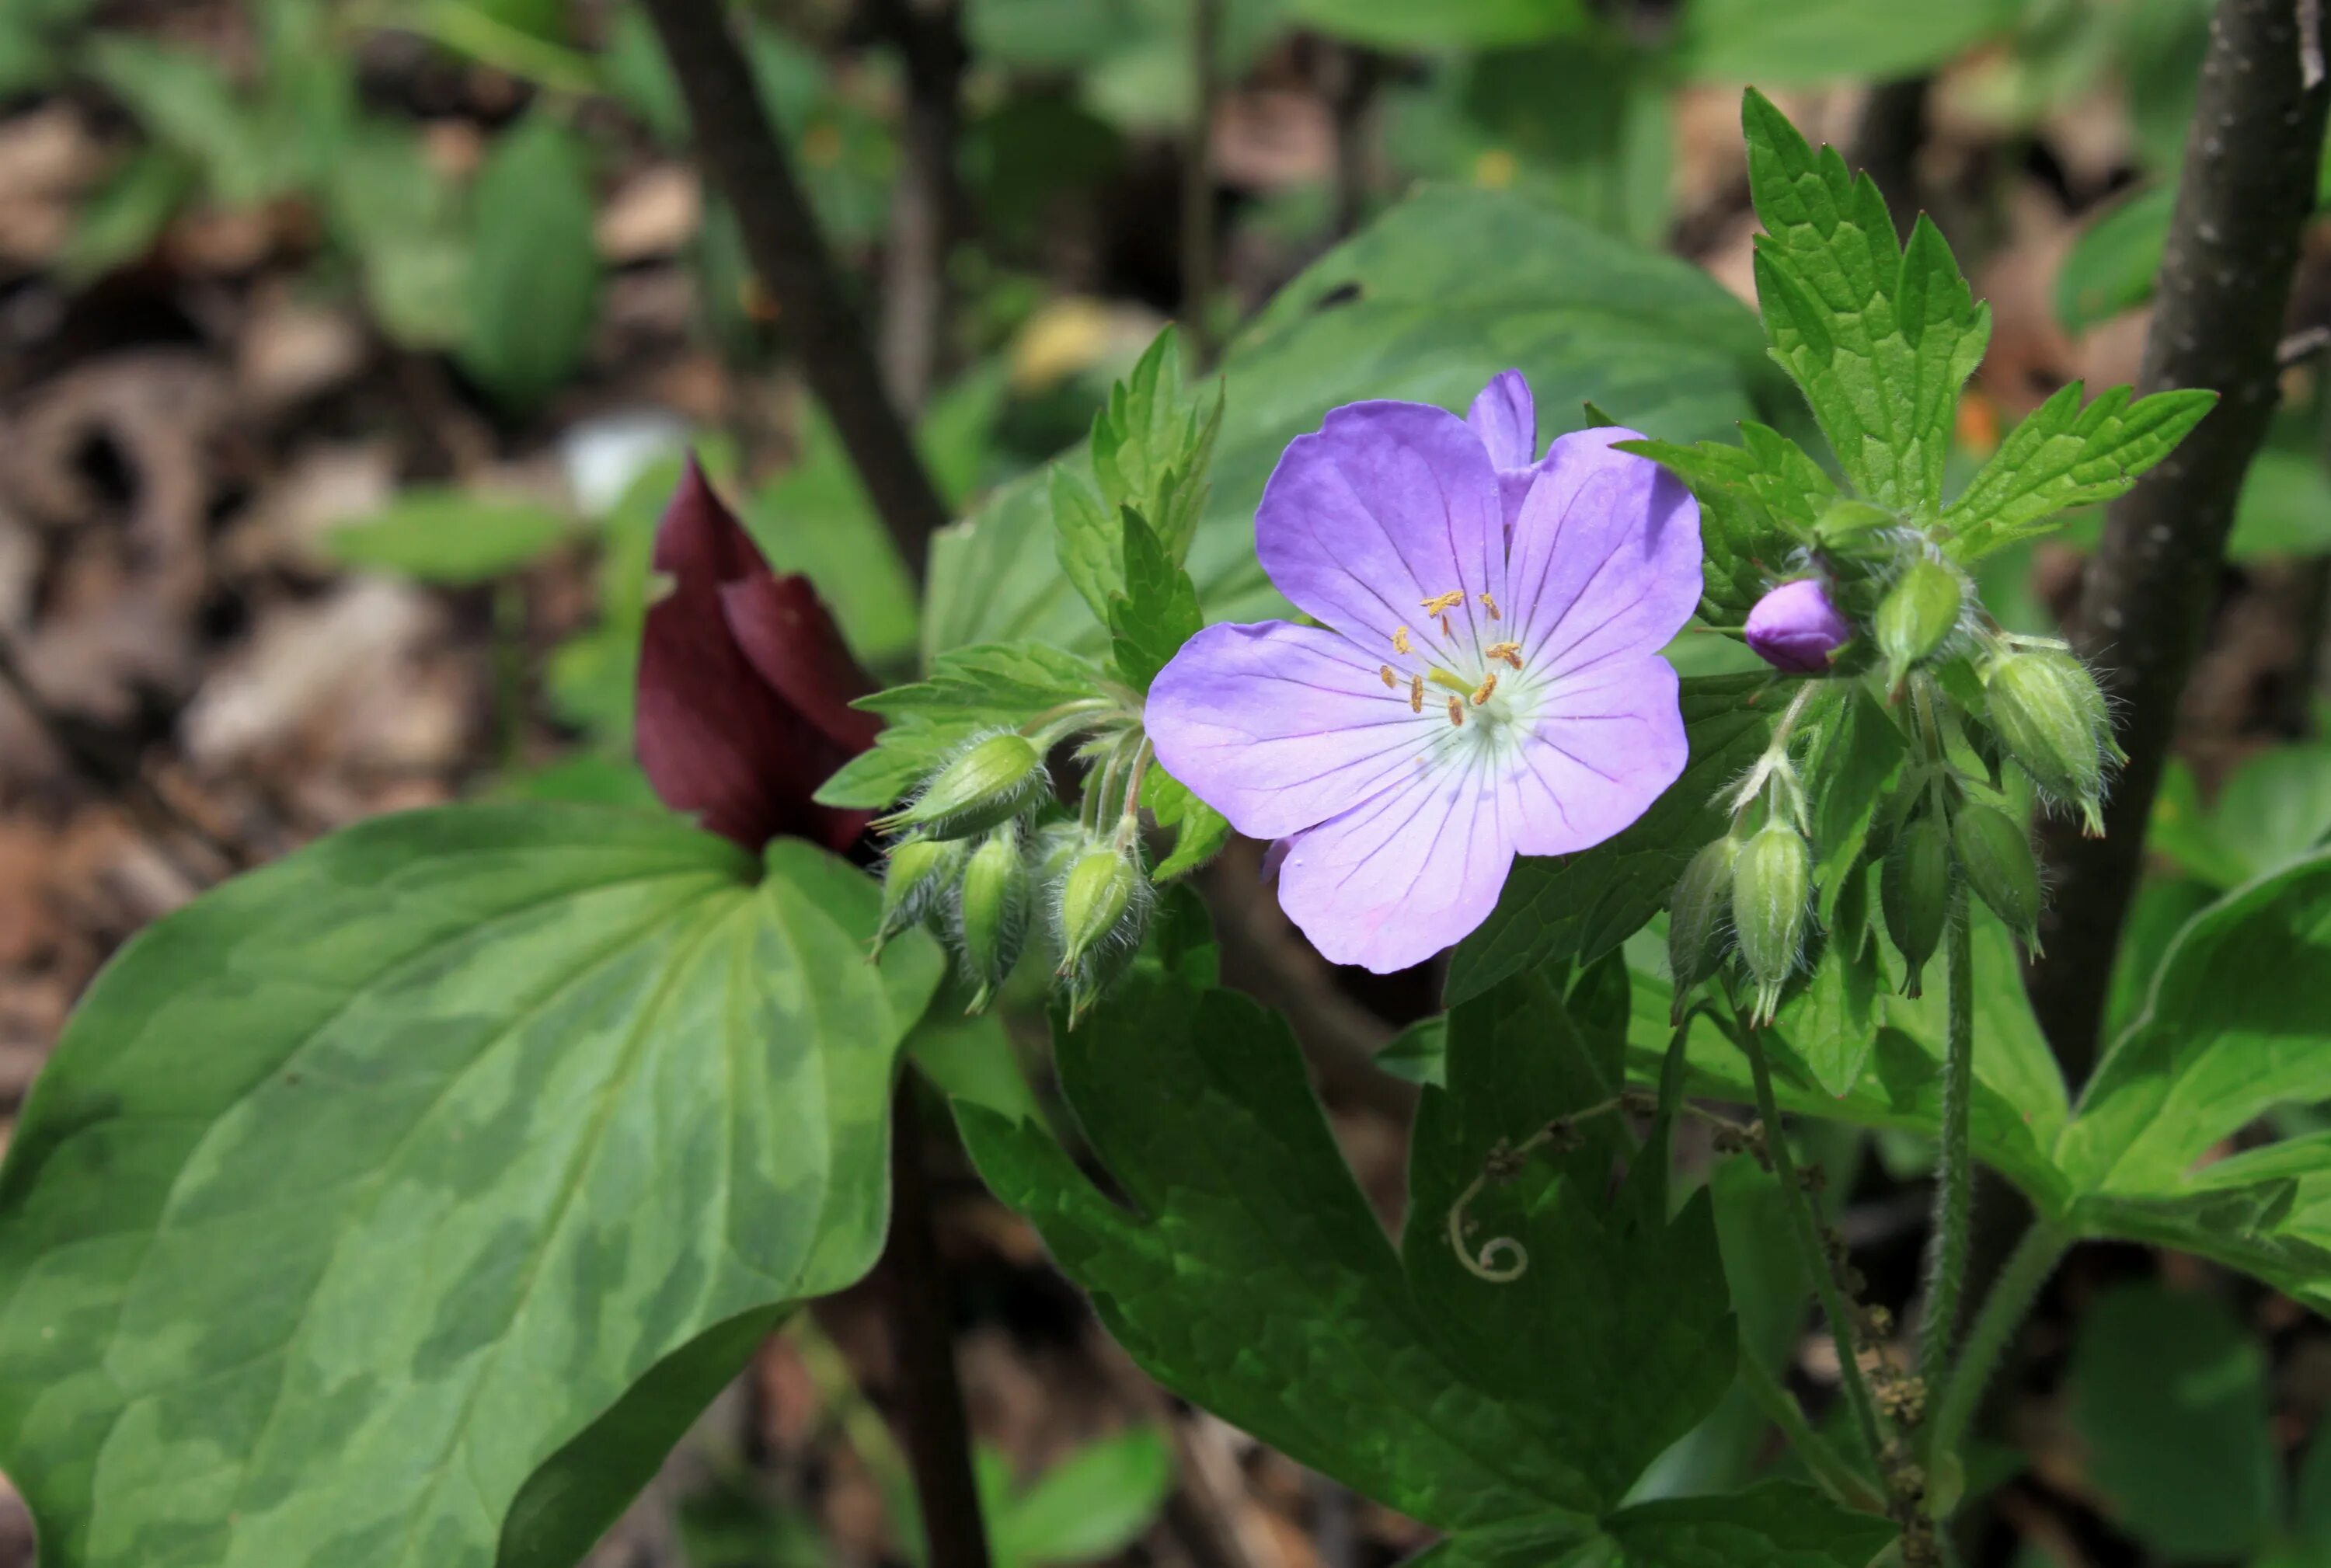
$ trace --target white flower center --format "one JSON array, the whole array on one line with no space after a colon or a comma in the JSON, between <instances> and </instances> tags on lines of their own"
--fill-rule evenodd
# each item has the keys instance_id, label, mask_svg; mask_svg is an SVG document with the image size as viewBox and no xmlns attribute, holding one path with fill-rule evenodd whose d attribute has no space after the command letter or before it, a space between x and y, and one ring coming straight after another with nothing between
<instances>
[{"instance_id":1,"label":"white flower center","mask_svg":"<svg viewBox=\"0 0 2331 1568\"><path fill-rule=\"evenodd\" d=\"M1434 732L1417 755L1421 769L1460 762L1496 767L1518 758L1544 707L1546 686L1525 663L1519 641L1499 640L1482 644L1477 633L1470 649L1454 633L1450 614L1467 597L1461 590L1451 590L1421 602L1421 612L1440 621L1445 654L1438 662L1431 651L1417 647L1407 626L1395 627L1390 641L1394 661L1381 665L1378 673L1389 700L1405 704L1420 725L1431 725ZM1495 631L1503 614L1489 594L1477 595Z\"/></svg>"}]
</instances>

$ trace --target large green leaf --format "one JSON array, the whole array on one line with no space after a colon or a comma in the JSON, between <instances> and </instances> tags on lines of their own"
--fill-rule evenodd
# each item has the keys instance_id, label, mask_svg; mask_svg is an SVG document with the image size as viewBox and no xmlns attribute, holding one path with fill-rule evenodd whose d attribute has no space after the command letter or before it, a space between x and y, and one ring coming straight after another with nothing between
<instances>
[{"instance_id":1,"label":"large green leaf","mask_svg":"<svg viewBox=\"0 0 2331 1568\"><path fill-rule=\"evenodd\" d=\"M1445 997L1452 1004L1481 993L1506 977L1539 965L1573 958L1590 963L1642 926L1666 901L1685 865L1702 845L1724 833L1727 820L1711 801L1722 785L1751 765L1765 744L1774 712L1751 699L1767 684L1762 676L1701 677L1683 683L1680 701L1691 750L1684 774L1633 825L1600 846L1568 857L1526 857L1516 861L1497 907L1487 921L1451 953Z\"/></svg>"},{"instance_id":2,"label":"large green leaf","mask_svg":"<svg viewBox=\"0 0 2331 1568\"><path fill-rule=\"evenodd\" d=\"M517 411L530 408L556 390L583 360L595 315L601 269L593 233L594 205L587 145L547 110L538 110L500 137L480 173L474 194L472 246L467 274L467 316L455 357L461 367L502 404Z\"/></svg>"},{"instance_id":3,"label":"large green leaf","mask_svg":"<svg viewBox=\"0 0 2331 1568\"><path fill-rule=\"evenodd\" d=\"M1462 409L1493 373L1520 367L1536 389L1541 441L1582 424L1584 399L1638 428L1679 442L1719 435L1763 402L1778 413L1791 401L1766 363L1755 318L1697 269L1637 248L1513 194L1436 186L1409 199L1313 265L1281 291L1233 345L1222 368L1228 399L1207 501L1186 563L1211 619L1245 620L1288 613L1254 558L1251 519L1265 480L1289 440L1318 428L1327 409L1358 398L1406 398ZM934 547L926 653L969 643L1027 638L1097 651L1104 640L1053 559L1048 476L1039 471L1003 489Z\"/></svg>"},{"instance_id":4,"label":"large green leaf","mask_svg":"<svg viewBox=\"0 0 2331 1568\"><path fill-rule=\"evenodd\" d=\"M2083 1192L2141 1196L2181 1193L2188 1168L2215 1144L2279 1103L2331 1099L2331 1008L2326 1007L2322 979L2331 969L2331 853L2320 853L2223 898L2189 922L2156 977L2149 1006L2108 1052L2060 1143L2059 1160Z\"/></svg>"},{"instance_id":5,"label":"large green leaf","mask_svg":"<svg viewBox=\"0 0 2331 1568\"><path fill-rule=\"evenodd\" d=\"M1884 79L1909 76L1944 63L1975 43L2012 28L2021 13L2021 0L1956 0L1935 5L1908 5L1895 0L1696 0L1682 8L1677 44L1682 68L1695 77L1778 86L1837 81L1843 78Z\"/></svg>"},{"instance_id":6,"label":"large green leaf","mask_svg":"<svg viewBox=\"0 0 2331 1568\"><path fill-rule=\"evenodd\" d=\"M92 986L33 1096L0 1174L0 1457L36 1512L50 1568L462 1568L572 1563L785 1303L848 1284L876 1255L886 1210L887 1094L899 1042L937 983L938 956L919 939L864 964L878 895L861 873L801 843L773 845L765 872L731 845L669 820L566 806L450 808L365 823L210 894L138 936Z\"/></svg>"},{"instance_id":7,"label":"large green leaf","mask_svg":"<svg viewBox=\"0 0 2331 1568\"><path fill-rule=\"evenodd\" d=\"M1085 1027L1055 1041L1062 1084L1091 1144L1136 1211L1105 1198L1046 1134L971 1107L958 1112L974 1156L993 1189L1039 1227L1061 1268L1092 1292L1105 1324L1154 1376L1305 1463L1424 1521L1454 1530L1508 1528L1544 1520L1575 1535L1617 1500L1636 1472L1719 1398L1731 1380L1735 1341L1706 1200L1667 1222L1663 1203L1607 1196L1611 1122L1575 1157L1540 1160L1475 1203L1480 1235L1514 1235L1530 1250L1520 1278L1495 1284L1460 1270L1447 1238L1449 1207L1501 1136L1519 1140L1549 1117L1605 1097L1620 1066L1615 1032L1598 1044L1549 1025L1565 1014L1560 997L1534 976L1458 1012L1451 1022L1451 1091L1429 1090L1412 1160L1413 1230L1396 1254L1340 1158L1285 1025L1243 999L1140 974Z\"/></svg>"},{"instance_id":8,"label":"large green leaf","mask_svg":"<svg viewBox=\"0 0 2331 1568\"><path fill-rule=\"evenodd\" d=\"M1891 1525L1878 1516L1842 1510L1809 1487L1774 1483L1730 1496L1667 1499L1637 1505L1613 1517L1605 1526L1619 1548L1611 1568L1864 1568L1895 1536Z\"/></svg>"}]
</instances>

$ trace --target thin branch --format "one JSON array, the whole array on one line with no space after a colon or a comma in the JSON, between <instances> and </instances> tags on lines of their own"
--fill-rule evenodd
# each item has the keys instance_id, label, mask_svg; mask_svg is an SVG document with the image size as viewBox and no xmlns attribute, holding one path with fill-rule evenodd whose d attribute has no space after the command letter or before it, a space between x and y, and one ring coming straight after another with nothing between
<instances>
[{"instance_id":1,"label":"thin branch","mask_svg":"<svg viewBox=\"0 0 2331 1568\"><path fill-rule=\"evenodd\" d=\"M901 166L893 192L886 247L880 356L889 393L900 409L919 412L935 383L948 329L948 254L960 228L961 201L957 176L961 78L968 60L956 0L880 0L875 9L878 24L894 43L904 66L907 96L901 132Z\"/></svg>"},{"instance_id":2,"label":"thin branch","mask_svg":"<svg viewBox=\"0 0 2331 1568\"><path fill-rule=\"evenodd\" d=\"M2145 825L2173 738L2180 699L2217 598L2225 545L2242 480L2277 405L2277 357L2302 227L2314 205L2327 90L2303 86L2299 8L2293 0L2221 0L2214 14L2140 378L2140 390L2213 387L2222 400L2180 448L2113 507L2069 632L2078 649L2108 673L2120 709L2120 743L2130 757L2106 812L2106 836L2082 841L2068 822L2052 822L2043 839L2054 897L2043 933L2046 955L2029 975L2035 1010L2069 1078L2077 1085L2090 1071L2112 960L2141 867Z\"/></svg>"},{"instance_id":3,"label":"thin branch","mask_svg":"<svg viewBox=\"0 0 2331 1568\"><path fill-rule=\"evenodd\" d=\"M849 453L874 505L918 584L922 580L930 536L948 520L947 509L887 393L873 353L788 158L756 91L752 72L716 0L644 0L690 109L700 163L737 213L749 260L777 306L779 322L798 347L804 374Z\"/></svg>"}]
</instances>

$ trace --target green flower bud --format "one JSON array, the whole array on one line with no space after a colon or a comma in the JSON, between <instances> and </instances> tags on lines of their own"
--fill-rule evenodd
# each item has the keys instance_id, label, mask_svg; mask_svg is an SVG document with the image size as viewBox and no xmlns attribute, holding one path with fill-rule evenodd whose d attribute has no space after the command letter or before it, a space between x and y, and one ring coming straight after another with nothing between
<instances>
[{"instance_id":1,"label":"green flower bud","mask_svg":"<svg viewBox=\"0 0 2331 1568\"><path fill-rule=\"evenodd\" d=\"M967 839L1020 815L1041 803L1051 787L1040 750L1028 737L1009 731L988 736L966 746L933 777L919 795L906 808L875 822L883 831L914 827L935 840Z\"/></svg>"},{"instance_id":2,"label":"green flower bud","mask_svg":"<svg viewBox=\"0 0 2331 1568\"><path fill-rule=\"evenodd\" d=\"M1952 870L1952 855L1948 830L1933 813L1923 813L1906 822L1889 848L1880 875L1880 903L1889 934L1907 962L1904 993L1916 998L1922 993L1922 969L1939 946L1947 917Z\"/></svg>"},{"instance_id":3,"label":"green flower bud","mask_svg":"<svg viewBox=\"0 0 2331 1568\"><path fill-rule=\"evenodd\" d=\"M2036 860L2025 829L2004 813L1987 804L1971 803L1962 807L1952 826L1958 861L1971 889L2032 951L2037 952L2036 927L2041 902L2041 887Z\"/></svg>"},{"instance_id":4,"label":"green flower bud","mask_svg":"<svg viewBox=\"0 0 2331 1568\"><path fill-rule=\"evenodd\" d=\"M1734 872L1740 848L1739 841L1727 835L1705 845L1687 866L1670 900L1669 951L1676 1008L1679 1013L1689 990L1717 970L1730 940L1729 918Z\"/></svg>"},{"instance_id":5,"label":"green flower bud","mask_svg":"<svg viewBox=\"0 0 2331 1568\"><path fill-rule=\"evenodd\" d=\"M1955 570L1936 560L1921 558L1908 567L1881 600L1871 622L1875 642L1886 663L1888 686L1898 689L1911 668L1934 653L1957 623L1963 603L1962 581Z\"/></svg>"},{"instance_id":6,"label":"green flower bud","mask_svg":"<svg viewBox=\"0 0 2331 1568\"><path fill-rule=\"evenodd\" d=\"M1792 827L1774 818L1749 838L1739 851L1734 866L1731 904L1734 929L1742 957L1756 986L1751 1022L1769 1023L1776 1012L1780 992L1798 965L1810 891L1811 855L1805 839Z\"/></svg>"},{"instance_id":7,"label":"green flower bud","mask_svg":"<svg viewBox=\"0 0 2331 1568\"><path fill-rule=\"evenodd\" d=\"M2079 808L2089 837L2103 836L2100 810L2107 755L2116 755L2104 695L2085 668L2069 653L2049 649L2017 649L1994 660L1986 678L1987 706L1993 727L2002 745L2048 797Z\"/></svg>"},{"instance_id":8,"label":"green flower bud","mask_svg":"<svg viewBox=\"0 0 2331 1568\"><path fill-rule=\"evenodd\" d=\"M934 911L955 879L965 856L961 842L916 837L893 844L885 861L881 917L871 952L877 957L887 942Z\"/></svg>"},{"instance_id":9,"label":"green flower bud","mask_svg":"<svg viewBox=\"0 0 2331 1568\"><path fill-rule=\"evenodd\" d=\"M1018 959L1027 925L1029 879L1016 826L1006 825L993 832L968 855L956 908L956 932L966 979L977 987L967 1012L983 1012Z\"/></svg>"},{"instance_id":10,"label":"green flower bud","mask_svg":"<svg viewBox=\"0 0 2331 1568\"><path fill-rule=\"evenodd\" d=\"M1131 855L1106 841L1092 841L1074 858L1058 883L1054 902L1055 932L1061 954L1058 974L1066 978L1097 948L1129 940L1137 945L1146 910L1138 908L1146 885Z\"/></svg>"}]
</instances>

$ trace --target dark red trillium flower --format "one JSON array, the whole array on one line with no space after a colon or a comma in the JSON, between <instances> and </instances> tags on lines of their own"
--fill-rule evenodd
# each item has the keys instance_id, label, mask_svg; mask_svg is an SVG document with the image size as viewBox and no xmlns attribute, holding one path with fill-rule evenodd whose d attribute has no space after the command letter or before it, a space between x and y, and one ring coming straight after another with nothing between
<instances>
[{"instance_id":1,"label":"dark red trillium flower","mask_svg":"<svg viewBox=\"0 0 2331 1568\"><path fill-rule=\"evenodd\" d=\"M861 835L871 813L818 805L813 794L837 767L871 746L880 720L848 705L876 688L852 657L832 617L805 576L776 574L691 459L659 526L652 561L673 586L647 610L637 689L636 749L640 763L659 796L672 809L696 815L703 827L756 851L776 836L798 836L842 851Z\"/></svg>"}]
</instances>

